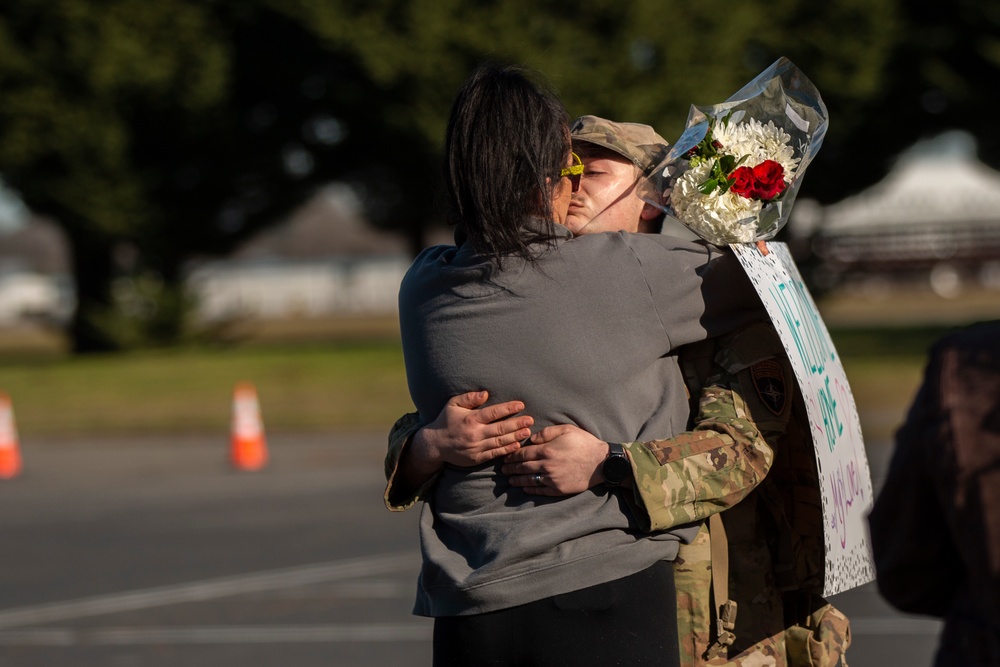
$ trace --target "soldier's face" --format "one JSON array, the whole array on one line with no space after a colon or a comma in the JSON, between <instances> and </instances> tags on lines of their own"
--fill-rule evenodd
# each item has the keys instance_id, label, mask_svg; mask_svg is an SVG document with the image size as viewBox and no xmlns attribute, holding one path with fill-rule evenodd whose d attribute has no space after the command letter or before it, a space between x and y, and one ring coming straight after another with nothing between
<instances>
[{"instance_id":1,"label":"soldier's face","mask_svg":"<svg viewBox=\"0 0 1000 667\"><path fill-rule=\"evenodd\" d=\"M644 203L634 194L640 172L631 162L610 151L593 151L583 150L580 155L585 167L580 189L572 195L564 224L576 235L612 231L638 232L641 221Z\"/></svg>"}]
</instances>

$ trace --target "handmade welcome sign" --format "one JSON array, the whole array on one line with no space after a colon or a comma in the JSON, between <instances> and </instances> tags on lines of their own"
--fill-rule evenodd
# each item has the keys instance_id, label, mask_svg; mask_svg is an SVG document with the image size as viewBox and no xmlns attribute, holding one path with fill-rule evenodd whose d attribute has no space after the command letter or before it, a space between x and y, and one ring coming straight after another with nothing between
<instances>
[{"instance_id":1,"label":"handmade welcome sign","mask_svg":"<svg viewBox=\"0 0 1000 667\"><path fill-rule=\"evenodd\" d=\"M857 410L842 364L819 312L785 244L768 242L766 256L753 244L731 244L732 248L755 287L782 341L791 363L807 411L822 491L826 559L823 595L832 595L872 581L875 575L866 521L873 504L872 483Z\"/></svg>"}]
</instances>

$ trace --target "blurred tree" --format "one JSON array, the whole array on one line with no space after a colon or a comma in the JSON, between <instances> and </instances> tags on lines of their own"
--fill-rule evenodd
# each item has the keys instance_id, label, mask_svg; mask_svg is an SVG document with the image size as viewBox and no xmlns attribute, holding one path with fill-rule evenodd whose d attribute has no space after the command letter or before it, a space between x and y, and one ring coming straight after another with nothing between
<instances>
[{"instance_id":1,"label":"blurred tree","mask_svg":"<svg viewBox=\"0 0 1000 667\"><path fill-rule=\"evenodd\" d=\"M112 256L115 244L154 227L162 213L149 195L156 174L136 165L133 156L135 134L134 107L158 98L185 115L208 109L221 98L227 72L225 48L216 45L201 10L171 1L151 7L139 2L110 3L103 7L88 2L6 2L0 13L0 86L5 104L0 105L0 170L34 210L52 216L68 232L80 305L71 329L79 350L100 349L112 344L98 323L111 307Z\"/></svg>"},{"instance_id":2,"label":"blurred tree","mask_svg":"<svg viewBox=\"0 0 1000 667\"><path fill-rule=\"evenodd\" d=\"M881 67L884 73L870 94L835 109L845 118L833 119L840 127L829 149L825 146L815 164L817 180L826 180L825 186L815 190L821 198L829 200L868 186L880 179L891 165L892 158L917 141L951 129L964 129L977 138L981 160L1000 169L1000 134L990 111L995 105L995 86L1000 80L1000 0L956 0L944 4L921 0L899 2L897 25L889 60Z\"/></svg>"},{"instance_id":3,"label":"blurred tree","mask_svg":"<svg viewBox=\"0 0 1000 667\"><path fill-rule=\"evenodd\" d=\"M375 224L414 229L429 218L432 202L425 194L434 188L433 146L404 122L386 123L382 117L399 118L407 98L394 82L375 82L351 54L325 48L310 27L265 2L98 0L21 0L0 6L0 171L34 211L53 217L66 231L71 245L78 306L69 330L76 352L175 342L184 335L190 307L182 285L182 264L196 254L225 252L254 232L276 221L322 185L336 179L354 184Z\"/></svg>"},{"instance_id":4,"label":"blurred tree","mask_svg":"<svg viewBox=\"0 0 1000 667\"><path fill-rule=\"evenodd\" d=\"M587 113L652 124L669 140L680 134L690 104L712 104L726 98L781 55L789 57L815 81L835 115L828 141L834 145L849 140L851 131L864 121L865 104L882 93L892 73L888 65L903 32L899 11L900 0L851 0L822 4L799 0L751 0L725 7L674 0L578 0L569 13L562 3L532 0L389 0L372 2L289 0L281 6L324 37L336 49L358 55L359 62L379 84L393 83L410 95L398 119L421 133L432 146L439 146L453 93L473 66L486 56L523 63L542 71L555 85L572 115Z\"/></svg>"},{"instance_id":5,"label":"blurred tree","mask_svg":"<svg viewBox=\"0 0 1000 667\"><path fill-rule=\"evenodd\" d=\"M798 0L750 0L724 7L673 0L580 0L571 6L546 0L120 0L8 0L0 8L0 172L34 210L56 218L71 238L80 305L70 330L78 351L178 340L184 333L187 302L181 286L182 266L192 255L226 252L332 179L352 184L374 225L404 231L418 250L427 226L436 220L440 151L452 95L475 64L487 58L525 63L549 76L573 115L587 113L652 124L669 140L679 135L690 104L720 102L782 54L794 60L820 88L831 111L831 132L801 192L829 201L875 181L896 152L931 126L948 124L993 133L983 109L999 60L996 1L959 0L947 13L931 11L926 0L841 0L835 4Z\"/></svg>"}]
</instances>

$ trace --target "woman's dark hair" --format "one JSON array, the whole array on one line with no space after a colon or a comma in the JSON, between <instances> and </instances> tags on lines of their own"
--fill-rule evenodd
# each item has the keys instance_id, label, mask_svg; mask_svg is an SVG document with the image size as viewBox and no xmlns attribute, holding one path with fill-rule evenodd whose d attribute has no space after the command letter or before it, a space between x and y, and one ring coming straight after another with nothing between
<instances>
[{"instance_id":1,"label":"woman's dark hair","mask_svg":"<svg viewBox=\"0 0 1000 667\"><path fill-rule=\"evenodd\" d=\"M531 242L551 240L551 233L533 238L525 234L524 222L532 217L552 221L551 195L570 150L567 112L554 94L526 69L510 65L485 64L479 67L462 86L453 105L446 133L445 164L448 221L457 226L477 252L490 256L498 267L505 256L514 255L530 259L535 256L530 247Z\"/></svg>"}]
</instances>

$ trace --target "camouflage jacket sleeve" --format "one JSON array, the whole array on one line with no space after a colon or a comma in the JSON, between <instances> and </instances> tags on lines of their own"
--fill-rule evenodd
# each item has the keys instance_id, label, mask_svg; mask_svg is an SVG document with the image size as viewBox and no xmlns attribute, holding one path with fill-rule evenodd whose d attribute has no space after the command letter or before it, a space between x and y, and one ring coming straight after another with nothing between
<instances>
[{"instance_id":1,"label":"camouflage jacket sleeve","mask_svg":"<svg viewBox=\"0 0 1000 667\"><path fill-rule=\"evenodd\" d=\"M635 478L634 498L637 517L645 530L660 530L702 519L737 504L764 479L773 461L774 451L772 444L784 430L790 417L794 382L792 372L779 340L769 325L755 325L740 333L714 343L709 375L700 391L693 430L668 439L627 444Z\"/></svg>"},{"instance_id":2,"label":"camouflage jacket sleeve","mask_svg":"<svg viewBox=\"0 0 1000 667\"><path fill-rule=\"evenodd\" d=\"M426 496L427 492L437 479L436 475L419 487L401 497L394 484L398 470L398 463L413 434L423 426L418 414L414 412L405 415L396 421L389 433L387 454L384 463L384 468L387 484L384 495L384 501L388 509L392 511L404 511Z\"/></svg>"}]
</instances>

